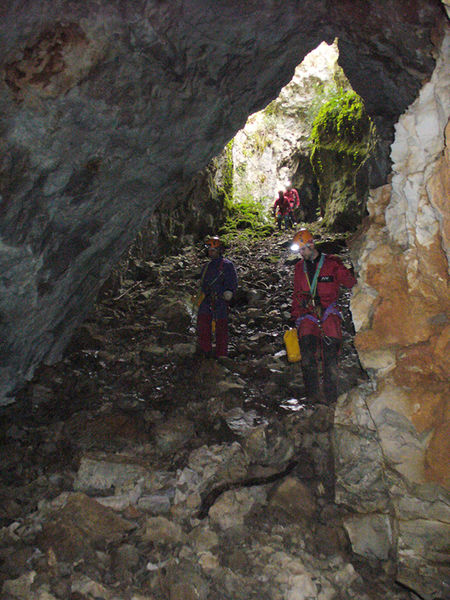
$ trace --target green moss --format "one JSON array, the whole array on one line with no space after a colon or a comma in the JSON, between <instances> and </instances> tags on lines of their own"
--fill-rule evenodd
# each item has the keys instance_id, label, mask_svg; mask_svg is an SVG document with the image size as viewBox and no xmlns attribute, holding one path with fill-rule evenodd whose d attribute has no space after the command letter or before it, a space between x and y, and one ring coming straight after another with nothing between
<instances>
[{"instance_id":1,"label":"green moss","mask_svg":"<svg viewBox=\"0 0 450 600\"><path fill-rule=\"evenodd\" d=\"M362 99L353 91L344 91L340 89L337 94L325 103L319 111L314 121L310 137L313 148L317 146L338 152L343 152L353 156L355 164L364 159L369 150L370 142L369 138L373 135L373 124L366 114Z\"/></svg>"},{"instance_id":2,"label":"green moss","mask_svg":"<svg viewBox=\"0 0 450 600\"><path fill-rule=\"evenodd\" d=\"M268 219L267 211L262 203L253 199L253 197L249 196L233 203L229 208L228 215L219 233L227 243L237 237L251 239L256 239L265 237L274 231L274 227L272 221Z\"/></svg>"},{"instance_id":3,"label":"green moss","mask_svg":"<svg viewBox=\"0 0 450 600\"><path fill-rule=\"evenodd\" d=\"M376 143L375 127L365 110L362 99L353 91L345 91L340 87L320 108L314 120L310 137L311 149L310 159L319 187L319 203L324 223L331 228L355 227L361 219L365 208L365 192L357 181L358 174L372 152Z\"/></svg>"},{"instance_id":4,"label":"green moss","mask_svg":"<svg viewBox=\"0 0 450 600\"><path fill-rule=\"evenodd\" d=\"M324 82L319 79L311 85L313 94L312 100L309 104L308 108L303 110L305 111L298 115L299 118L303 118L311 128L321 108L330 98L335 96L338 93L339 89L335 82Z\"/></svg>"},{"instance_id":5,"label":"green moss","mask_svg":"<svg viewBox=\"0 0 450 600\"><path fill-rule=\"evenodd\" d=\"M233 148L234 138L225 146L225 166L223 172L223 188L225 195L230 202L233 197L233 178L234 174L233 155Z\"/></svg>"},{"instance_id":6,"label":"green moss","mask_svg":"<svg viewBox=\"0 0 450 600\"><path fill-rule=\"evenodd\" d=\"M220 168L222 173L222 177L221 181L222 185L218 186L215 183L214 178L211 178L211 193L213 197L219 197L221 200L225 214L228 213L233 203L234 189L234 174L233 151L234 138L225 146L223 157ZM215 169L217 169L219 164L216 157L215 162Z\"/></svg>"},{"instance_id":7,"label":"green moss","mask_svg":"<svg viewBox=\"0 0 450 600\"><path fill-rule=\"evenodd\" d=\"M280 114L281 110L280 102L276 99L269 103L263 111L264 115L265 118L270 119L270 118L278 116Z\"/></svg>"}]
</instances>

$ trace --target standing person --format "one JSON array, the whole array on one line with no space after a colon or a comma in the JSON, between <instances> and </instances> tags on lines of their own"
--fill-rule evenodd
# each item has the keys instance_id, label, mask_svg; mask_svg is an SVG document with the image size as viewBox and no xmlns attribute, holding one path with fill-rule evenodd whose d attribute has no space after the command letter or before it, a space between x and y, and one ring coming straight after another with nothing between
<instances>
[{"instance_id":1,"label":"standing person","mask_svg":"<svg viewBox=\"0 0 450 600\"><path fill-rule=\"evenodd\" d=\"M341 315L336 306L341 286L352 288L356 280L351 270L345 267L338 257L324 254L316 248L312 234L305 228L294 235L294 249L299 249L302 259L297 262L295 268L291 315L297 325L300 345L303 377L308 399L320 402L320 391L318 361L321 353L325 402L329 404L337 401L337 390L338 370L337 363L342 341L341 322Z\"/></svg>"},{"instance_id":2,"label":"standing person","mask_svg":"<svg viewBox=\"0 0 450 600\"><path fill-rule=\"evenodd\" d=\"M229 304L237 288L237 275L233 263L228 259L223 257L224 246L219 237L214 236L207 239L205 244L210 262L203 268L201 278L201 289L205 296L199 306L197 317L197 341L200 352L208 357L213 355L212 344L213 322L215 323L216 349L215 356L218 358L228 356L228 314Z\"/></svg>"},{"instance_id":3,"label":"standing person","mask_svg":"<svg viewBox=\"0 0 450 600\"><path fill-rule=\"evenodd\" d=\"M300 205L300 201L298 192L295 188L294 189L290 183L287 189L284 194L287 199L289 203L291 208L290 219L291 225L294 226L296 221L296 212L298 208L299 210Z\"/></svg>"},{"instance_id":4,"label":"standing person","mask_svg":"<svg viewBox=\"0 0 450 600\"><path fill-rule=\"evenodd\" d=\"M290 215L291 211L291 207L289 201L286 197L282 190L278 192L278 197L275 202L273 208L273 216L276 217L278 229L280 230L283 222L286 229L290 228L291 224L291 219Z\"/></svg>"}]
</instances>

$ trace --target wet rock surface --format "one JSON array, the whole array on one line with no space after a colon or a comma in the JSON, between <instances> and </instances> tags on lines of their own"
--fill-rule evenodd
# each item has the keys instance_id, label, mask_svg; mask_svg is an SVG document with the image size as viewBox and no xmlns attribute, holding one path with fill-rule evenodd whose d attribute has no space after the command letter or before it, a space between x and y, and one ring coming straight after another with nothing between
<instances>
[{"instance_id":1,"label":"wet rock surface","mask_svg":"<svg viewBox=\"0 0 450 600\"><path fill-rule=\"evenodd\" d=\"M343 509L335 506L331 433L334 408L324 404L308 405L304 400L300 365L287 363L281 335L287 326L295 258L288 252L288 234L282 233L257 244L239 244L228 253L237 266L241 286L231 312L231 355L220 362L195 356L194 314L189 299L199 280L195 278L206 257L193 247L152 266L150 280L124 278L122 289L104 297L74 337L63 362L43 368L21 395L15 408L3 407L0 422L1 461L0 514L0 582L3 600L189 600L236 600L377 599L412 600L415 595L395 585L384 555L361 562L351 553L348 535L343 526ZM343 392L366 379L353 350L347 293L341 298L346 317L340 387ZM323 248L334 249L346 250L330 242Z\"/></svg>"}]
</instances>

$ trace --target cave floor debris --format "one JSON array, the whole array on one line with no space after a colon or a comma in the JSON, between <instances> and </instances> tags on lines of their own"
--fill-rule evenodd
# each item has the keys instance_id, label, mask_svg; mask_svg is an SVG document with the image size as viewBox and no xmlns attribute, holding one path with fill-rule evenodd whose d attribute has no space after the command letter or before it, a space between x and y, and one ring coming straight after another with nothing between
<instances>
[{"instance_id":1,"label":"cave floor debris","mask_svg":"<svg viewBox=\"0 0 450 600\"><path fill-rule=\"evenodd\" d=\"M205 256L192 246L159 262L132 260L125 275L103 289L99 303L76 333L61 362L44 367L18 396L16 406L4 408L0 414L1 474L0 501L0 587L3 600L103 599L108 600L297 600L313 598L320 600L413 600L415 596L395 584L387 566L353 556L341 518L346 509L335 505L332 447L332 407L306 403L299 363L287 363L282 334L287 329L295 258L289 252L289 233L280 233L257 243L241 242L227 252L237 267L241 287L232 308L230 357L220 361L195 356L195 315L190 303ZM340 388L342 393L365 379L353 347L348 293L342 294L342 306L345 316Z\"/></svg>"}]
</instances>

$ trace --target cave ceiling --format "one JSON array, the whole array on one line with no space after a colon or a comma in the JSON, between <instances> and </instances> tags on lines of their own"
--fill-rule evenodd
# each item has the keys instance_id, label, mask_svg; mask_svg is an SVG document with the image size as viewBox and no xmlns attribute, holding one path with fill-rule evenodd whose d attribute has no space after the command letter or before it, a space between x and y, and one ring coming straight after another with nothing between
<instances>
[{"instance_id":1,"label":"cave ceiling","mask_svg":"<svg viewBox=\"0 0 450 600\"><path fill-rule=\"evenodd\" d=\"M305 55L321 43L339 39L340 63L355 90L363 97L385 143L381 178L389 175L388 147L393 135L393 125L431 75L446 19L441 0L275 0L206 2L202 0L89 0L83 1L13 0L0 7L0 55L2 75L0 85L1 140L0 165L0 393L3 403L14 400L14 388L31 377L38 363L58 361L74 329L84 318L102 282L163 198L181 193L196 172L207 164L244 124L248 116L276 97Z\"/></svg>"}]
</instances>

